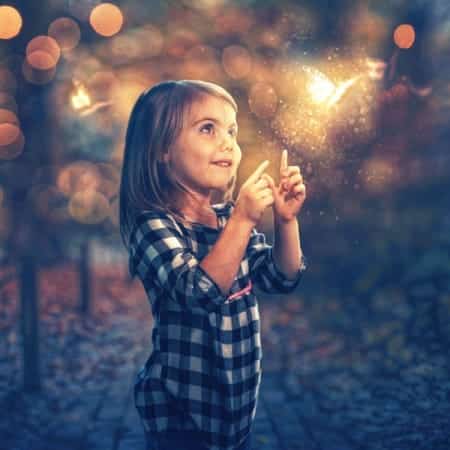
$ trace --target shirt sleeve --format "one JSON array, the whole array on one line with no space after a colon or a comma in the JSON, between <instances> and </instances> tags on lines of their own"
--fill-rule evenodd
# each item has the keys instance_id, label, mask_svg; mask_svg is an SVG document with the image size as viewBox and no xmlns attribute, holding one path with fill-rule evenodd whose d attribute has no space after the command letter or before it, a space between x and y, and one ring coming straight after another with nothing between
<instances>
[{"instance_id":1,"label":"shirt sleeve","mask_svg":"<svg viewBox=\"0 0 450 450\"><path fill-rule=\"evenodd\" d=\"M288 293L293 291L299 283L306 268L306 257L303 255L301 256L300 267L294 279L289 279L276 267L273 257L273 246L267 243L264 234L259 232L253 227L248 247L249 269L250 277L253 283L263 291L270 294L279 293Z\"/></svg>"},{"instance_id":2,"label":"shirt sleeve","mask_svg":"<svg viewBox=\"0 0 450 450\"><path fill-rule=\"evenodd\" d=\"M217 284L200 265L192 250L186 246L183 236L170 218L159 213L151 216L146 215L145 220L139 221L132 236L130 243L132 265L136 273L143 283L152 283L164 291L184 309L202 308L209 312L215 311L226 299Z\"/></svg>"}]
</instances>

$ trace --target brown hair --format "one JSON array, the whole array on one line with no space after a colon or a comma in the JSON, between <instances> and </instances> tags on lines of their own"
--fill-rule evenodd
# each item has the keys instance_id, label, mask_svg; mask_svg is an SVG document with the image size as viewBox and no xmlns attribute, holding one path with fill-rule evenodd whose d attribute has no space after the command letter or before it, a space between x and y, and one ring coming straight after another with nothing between
<instances>
[{"instance_id":1,"label":"brown hair","mask_svg":"<svg viewBox=\"0 0 450 450\"><path fill-rule=\"evenodd\" d=\"M120 186L119 213L120 231L124 245L128 250L131 232L138 216L141 212L151 209L155 209L170 213L184 223L185 218L176 202L178 195L189 192L173 177L162 156L177 138L182 128L184 116L189 106L206 94L220 98L228 102L237 111L237 104L229 93L223 88L213 83L196 80L168 80L155 85L141 94L133 107L128 124L126 135ZM218 202L231 202L236 182L236 174L231 180Z\"/></svg>"}]
</instances>

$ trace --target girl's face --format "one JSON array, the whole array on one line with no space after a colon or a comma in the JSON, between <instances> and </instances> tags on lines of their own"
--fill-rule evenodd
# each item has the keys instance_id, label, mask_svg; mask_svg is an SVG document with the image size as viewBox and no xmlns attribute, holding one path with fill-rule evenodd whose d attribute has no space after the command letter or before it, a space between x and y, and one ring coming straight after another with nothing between
<instances>
[{"instance_id":1,"label":"girl's face","mask_svg":"<svg viewBox=\"0 0 450 450\"><path fill-rule=\"evenodd\" d=\"M237 132L236 113L233 107L225 100L210 95L206 95L192 104L185 115L183 126L179 136L164 157L166 161L170 160L174 176L190 191L198 194L202 197L209 197L213 189L224 190L239 166L241 158L241 150L237 143ZM221 166L216 163L221 160L226 160L230 162L230 166Z\"/></svg>"}]
</instances>

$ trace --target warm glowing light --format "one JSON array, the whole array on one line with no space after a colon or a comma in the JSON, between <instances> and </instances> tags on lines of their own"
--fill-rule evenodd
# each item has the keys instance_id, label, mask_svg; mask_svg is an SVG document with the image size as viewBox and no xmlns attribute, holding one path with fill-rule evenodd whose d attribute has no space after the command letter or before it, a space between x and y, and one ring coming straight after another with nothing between
<instances>
[{"instance_id":1,"label":"warm glowing light","mask_svg":"<svg viewBox=\"0 0 450 450\"><path fill-rule=\"evenodd\" d=\"M22 25L22 18L19 12L14 8L10 6L0 6L0 39L11 39L18 35L21 29Z\"/></svg>"},{"instance_id":2,"label":"warm glowing light","mask_svg":"<svg viewBox=\"0 0 450 450\"><path fill-rule=\"evenodd\" d=\"M55 61L52 56L48 53L44 51L39 50L28 54L27 59L28 64L33 68L39 70L49 70L55 66Z\"/></svg>"},{"instance_id":3,"label":"warm glowing light","mask_svg":"<svg viewBox=\"0 0 450 450\"><path fill-rule=\"evenodd\" d=\"M0 108L0 124L5 123L9 123L14 125L19 126L19 122L18 118L15 113L7 109Z\"/></svg>"},{"instance_id":4,"label":"warm glowing light","mask_svg":"<svg viewBox=\"0 0 450 450\"><path fill-rule=\"evenodd\" d=\"M81 84L77 83L76 85L77 87L75 92L71 97L71 99L72 107L77 110L88 107L91 105L91 100L89 95L85 87Z\"/></svg>"},{"instance_id":5,"label":"warm glowing light","mask_svg":"<svg viewBox=\"0 0 450 450\"><path fill-rule=\"evenodd\" d=\"M372 159L368 160L364 163L360 172L360 179L362 184L366 187L367 191L375 193L376 192L381 192L387 190L398 177L398 173L396 174L394 165L392 161L386 160L381 157L375 156Z\"/></svg>"},{"instance_id":6,"label":"warm glowing light","mask_svg":"<svg viewBox=\"0 0 450 450\"><path fill-rule=\"evenodd\" d=\"M76 220L82 223L93 224L100 223L108 217L110 213L109 201L105 197L105 196L95 190L87 189L88 190L76 192L70 199L68 209L71 216Z\"/></svg>"},{"instance_id":7,"label":"warm glowing light","mask_svg":"<svg viewBox=\"0 0 450 450\"><path fill-rule=\"evenodd\" d=\"M48 36L40 35L32 39L27 45L26 50L27 60L29 57L29 55L35 52L44 52L48 54L53 60L53 66L56 66L61 54L61 50L56 40Z\"/></svg>"},{"instance_id":8,"label":"warm glowing light","mask_svg":"<svg viewBox=\"0 0 450 450\"><path fill-rule=\"evenodd\" d=\"M79 43L81 34L80 29L77 23L73 20L66 17L56 19L56 20L51 23L48 29L48 34L56 40L60 47L63 52L69 51L76 47Z\"/></svg>"},{"instance_id":9,"label":"warm glowing light","mask_svg":"<svg viewBox=\"0 0 450 450\"><path fill-rule=\"evenodd\" d=\"M402 49L406 49L410 48L414 44L415 38L415 31L412 25L408 24L401 24L395 29L394 34L394 41L397 46Z\"/></svg>"},{"instance_id":10,"label":"warm glowing light","mask_svg":"<svg viewBox=\"0 0 450 450\"><path fill-rule=\"evenodd\" d=\"M20 128L16 125L9 123L4 123L0 124L0 146L5 146L10 144L16 140L20 132Z\"/></svg>"},{"instance_id":11,"label":"warm glowing light","mask_svg":"<svg viewBox=\"0 0 450 450\"><path fill-rule=\"evenodd\" d=\"M106 198L110 199L116 195L118 191L120 183L120 170L114 165L110 163L98 163L96 166L100 176L100 184L97 190L103 194Z\"/></svg>"},{"instance_id":12,"label":"warm glowing light","mask_svg":"<svg viewBox=\"0 0 450 450\"><path fill-rule=\"evenodd\" d=\"M251 111L259 117L263 118L267 118L272 117L275 113L277 109L278 103L278 96L274 88L270 84L262 82L258 82L251 87L249 95L249 104Z\"/></svg>"},{"instance_id":13,"label":"warm glowing light","mask_svg":"<svg viewBox=\"0 0 450 450\"><path fill-rule=\"evenodd\" d=\"M312 99L316 103L323 103L332 95L336 88L334 84L329 79L319 72L313 75L310 80L307 87Z\"/></svg>"},{"instance_id":14,"label":"warm glowing light","mask_svg":"<svg viewBox=\"0 0 450 450\"><path fill-rule=\"evenodd\" d=\"M339 102L340 100L348 90L360 77L361 76L357 76L357 77L352 78L341 83L338 86L335 90L332 95L328 100L327 102L327 106L331 106Z\"/></svg>"},{"instance_id":15,"label":"warm glowing light","mask_svg":"<svg viewBox=\"0 0 450 450\"><path fill-rule=\"evenodd\" d=\"M366 58L366 63L368 71L368 77L373 80L381 80L384 76L385 71L387 66L386 62L380 59L372 58Z\"/></svg>"},{"instance_id":16,"label":"warm glowing light","mask_svg":"<svg viewBox=\"0 0 450 450\"><path fill-rule=\"evenodd\" d=\"M338 102L348 90L361 76L354 77L341 83L337 86L327 77L321 72L310 67L304 67L304 71L308 74L309 78L307 85L307 89L313 102L317 104L325 104L326 107L330 107Z\"/></svg>"},{"instance_id":17,"label":"warm glowing light","mask_svg":"<svg viewBox=\"0 0 450 450\"><path fill-rule=\"evenodd\" d=\"M76 161L65 166L59 173L57 177L57 185L59 190L69 197L80 191L91 190L97 190L99 187L101 182L100 178L100 174L95 164L87 161Z\"/></svg>"},{"instance_id":18,"label":"warm glowing light","mask_svg":"<svg viewBox=\"0 0 450 450\"><path fill-rule=\"evenodd\" d=\"M250 73L251 67L251 57L247 49L241 46L235 45L227 47L223 50L222 58L222 62L224 69L229 76L234 79L238 79L246 77Z\"/></svg>"},{"instance_id":19,"label":"warm glowing light","mask_svg":"<svg viewBox=\"0 0 450 450\"><path fill-rule=\"evenodd\" d=\"M92 27L97 33L103 36L108 37L112 36L118 33L122 27L123 23L123 16L119 7L110 3L101 3L92 10L89 20Z\"/></svg>"},{"instance_id":20,"label":"warm glowing light","mask_svg":"<svg viewBox=\"0 0 450 450\"><path fill-rule=\"evenodd\" d=\"M5 122L0 124L0 160L10 160L15 158L22 152L24 145L24 137L21 130L17 124Z\"/></svg>"}]
</instances>

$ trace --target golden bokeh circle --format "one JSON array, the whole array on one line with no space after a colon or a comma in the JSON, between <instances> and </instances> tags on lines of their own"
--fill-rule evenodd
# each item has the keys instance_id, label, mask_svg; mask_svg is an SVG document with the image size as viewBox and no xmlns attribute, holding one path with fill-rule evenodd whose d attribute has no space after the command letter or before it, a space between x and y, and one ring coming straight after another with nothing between
<instances>
[{"instance_id":1,"label":"golden bokeh circle","mask_svg":"<svg viewBox=\"0 0 450 450\"><path fill-rule=\"evenodd\" d=\"M10 6L0 6L0 39L11 39L18 35L22 27L23 22L20 13L14 8Z\"/></svg>"},{"instance_id":2,"label":"golden bokeh circle","mask_svg":"<svg viewBox=\"0 0 450 450\"><path fill-rule=\"evenodd\" d=\"M62 51L69 51L76 47L80 40L81 34L80 29L77 23L73 19L66 17L62 17L53 21L50 25L48 29L48 34L56 40Z\"/></svg>"},{"instance_id":3,"label":"golden bokeh circle","mask_svg":"<svg viewBox=\"0 0 450 450\"><path fill-rule=\"evenodd\" d=\"M33 69L45 71L52 69L56 64L54 59L51 54L41 50L37 50L27 54L27 62Z\"/></svg>"},{"instance_id":4,"label":"golden bokeh circle","mask_svg":"<svg viewBox=\"0 0 450 450\"><path fill-rule=\"evenodd\" d=\"M414 43L415 39L415 31L412 25L408 24L402 24L397 26L394 32L394 41L397 46L402 49L407 49L412 47Z\"/></svg>"},{"instance_id":5,"label":"golden bokeh circle","mask_svg":"<svg viewBox=\"0 0 450 450\"><path fill-rule=\"evenodd\" d=\"M61 54L61 50L58 43L54 38L49 36L39 35L34 38L27 44L26 51L27 59L28 55L37 51L48 53L52 57L54 61L54 65L56 65L59 59Z\"/></svg>"},{"instance_id":6,"label":"golden bokeh circle","mask_svg":"<svg viewBox=\"0 0 450 450\"><path fill-rule=\"evenodd\" d=\"M248 50L244 47L237 45L232 45L227 47L223 50L222 57L222 64L226 73L233 79L240 79L246 77L250 73L252 65L251 62L251 56Z\"/></svg>"},{"instance_id":7,"label":"golden bokeh circle","mask_svg":"<svg viewBox=\"0 0 450 450\"><path fill-rule=\"evenodd\" d=\"M99 34L103 36L108 37L115 35L121 30L123 23L123 15L119 7L111 3L102 3L92 9L89 19L89 21L93 29Z\"/></svg>"},{"instance_id":8,"label":"golden bokeh circle","mask_svg":"<svg viewBox=\"0 0 450 450\"><path fill-rule=\"evenodd\" d=\"M24 147L25 140L22 132L19 126L13 123L3 122L5 123L0 123L0 160L11 160L15 158L21 154Z\"/></svg>"},{"instance_id":9,"label":"golden bokeh circle","mask_svg":"<svg viewBox=\"0 0 450 450\"><path fill-rule=\"evenodd\" d=\"M251 88L249 94L249 106L252 112L261 118L270 118L276 113L278 105L278 96L275 90L269 83L261 82L256 82Z\"/></svg>"}]
</instances>

